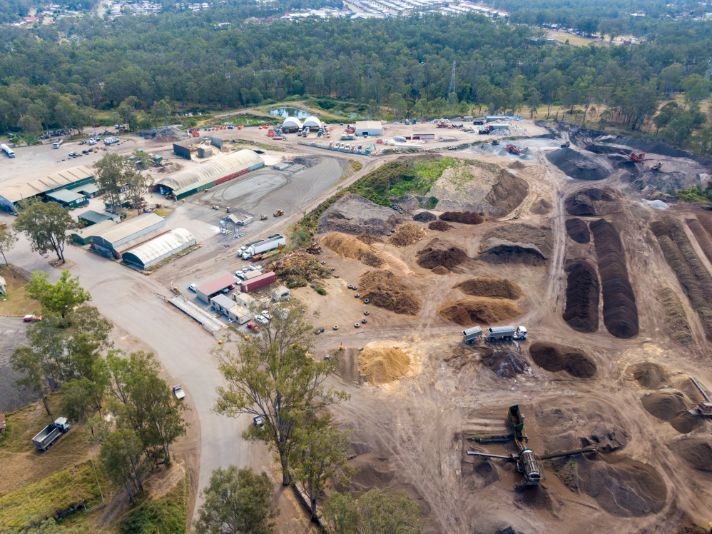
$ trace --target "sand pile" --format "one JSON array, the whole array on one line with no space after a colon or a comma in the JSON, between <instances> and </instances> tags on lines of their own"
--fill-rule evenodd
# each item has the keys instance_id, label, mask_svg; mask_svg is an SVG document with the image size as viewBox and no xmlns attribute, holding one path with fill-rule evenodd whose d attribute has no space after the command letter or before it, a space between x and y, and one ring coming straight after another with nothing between
<instances>
[{"instance_id":1,"label":"sand pile","mask_svg":"<svg viewBox=\"0 0 712 534\"><path fill-rule=\"evenodd\" d=\"M521 314L519 307L514 303L507 300L483 298L479 297L470 297L446 303L440 307L439 312L440 316L461 326L470 326L474 323L479 323L492 324L513 318Z\"/></svg>"},{"instance_id":2,"label":"sand pile","mask_svg":"<svg viewBox=\"0 0 712 534\"><path fill-rule=\"evenodd\" d=\"M669 422L679 433L688 433L695 429L702 423L701 419L693 415L688 412L688 407L694 403L681 392L674 390L672 391L661 391L648 394L644 396L641 400L644 407L647 411L657 418Z\"/></svg>"},{"instance_id":3,"label":"sand pile","mask_svg":"<svg viewBox=\"0 0 712 534\"><path fill-rule=\"evenodd\" d=\"M519 354L515 352L505 351L491 351L490 353L482 356L481 361L484 365L495 373L499 378L512 378L529 370L529 366L526 360Z\"/></svg>"},{"instance_id":4,"label":"sand pile","mask_svg":"<svg viewBox=\"0 0 712 534\"><path fill-rule=\"evenodd\" d=\"M399 247L403 247L411 245L417 242L425 236L426 234L425 230L421 227L413 223L406 223L397 227L394 235L390 238L390 242L394 245Z\"/></svg>"},{"instance_id":5,"label":"sand pile","mask_svg":"<svg viewBox=\"0 0 712 534\"><path fill-rule=\"evenodd\" d=\"M694 469L707 472L712 472L712 440L708 437L706 438L693 438L680 440L669 445L672 450Z\"/></svg>"},{"instance_id":6,"label":"sand pile","mask_svg":"<svg viewBox=\"0 0 712 534\"><path fill-rule=\"evenodd\" d=\"M494 298L517 299L522 296L522 290L518 285L506 279L496 278L487 278L479 277L459 283L454 287L469 295Z\"/></svg>"},{"instance_id":7,"label":"sand pile","mask_svg":"<svg viewBox=\"0 0 712 534\"><path fill-rule=\"evenodd\" d=\"M551 234L549 228L540 228L525 224L511 224L500 226L490 230L483 236L479 251L480 259L493 263L518 263L530 265L540 265L545 263L551 254Z\"/></svg>"},{"instance_id":8,"label":"sand pile","mask_svg":"<svg viewBox=\"0 0 712 534\"><path fill-rule=\"evenodd\" d=\"M564 371L573 376L579 378L589 378L594 377L597 371L597 367L594 360L581 350L553 343L534 342L530 347L529 352L534 362L539 366L550 372L555 372Z\"/></svg>"},{"instance_id":9,"label":"sand pile","mask_svg":"<svg viewBox=\"0 0 712 534\"><path fill-rule=\"evenodd\" d=\"M422 267L428 269L432 269L438 266L442 266L451 269L462 263L469 258L464 251L446 241L437 238L430 241L425 248L419 251L417 255L417 263Z\"/></svg>"},{"instance_id":10,"label":"sand pile","mask_svg":"<svg viewBox=\"0 0 712 534\"><path fill-rule=\"evenodd\" d=\"M637 381L640 386L651 389L657 389L666 386L668 383L668 375L661 366L651 362L642 362L631 366L630 366L628 370L635 381Z\"/></svg>"},{"instance_id":11,"label":"sand pile","mask_svg":"<svg viewBox=\"0 0 712 534\"><path fill-rule=\"evenodd\" d=\"M446 211L439 216L440 220L443 221L474 225L481 224L484 220L483 216L476 212L464 212Z\"/></svg>"},{"instance_id":12,"label":"sand pile","mask_svg":"<svg viewBox=\"0 0 712 534\"><path fill-rule=\"evenodd\" d=\"M566 210L570 215L579 216L593 216L606 214L611 208L604 203L610 202L614 200L612 193L608 190L596 188L589 188L580 190L568 196L565 201L565 206Z\"/></svg>"},{"instance_id":13,"label":"sand pile","mask_svg":"<svg viewBox=\"0 0 712 534\"><path fill-rule=\"evenodd\" d=\"M344 257L358 260L368 266L377 267L381 266L384 262L375 249L361 240L353 236L337 232L331 232L321 237L321 243L331 250Z\"/></svg>"},{"instance_id":14,"label":"sand pile","mask_svg":"<svg viewBox=\"0 0 712 534\"><path fill-rule=\"evenodd\" d=\"M406 376L411 370L411 359L409 355L399 347L385 344L381 342L368 344L361 352L359 356L359 371L370 384L384 384L392 382Z\"/></svg>"},{"instance_id":15,"label":"sand pile","mask_svg":"<svg viewBox=\"0 0 712 534\"><path fill-rule=\"evenodd\" d=\"M541 198L533 203L531 206L530 211L535 214L540 215L544 215L548 214L551 210L553 206L548 200Z\"/></svg>"},{"instance_id":16,"label":"sand pile","mask_svg":"<svg viewBox=\"0 0 712 534\"><path fill-rule=\"evenodd\" d=\"M433 221L435 222L431 222L428 226L429 229L437 231L447 231L453 228L453 226L443 221Z\"/></svg>"},{"instance_id":17,"label":"sand pile","mask_svg":"<svg viewBox=\"0 0 712 534\"><path fill-rule=\"evenodd\" d=\"M599 297L600 291L598 278L595 268L585 260L576 260L567 265L566 269L567 275L566 300L563 318L570 327L581 332L594 332L598 330L599 322Z\"/></svg>"},{"instance_id":18,"label":"sand pile","mask_svg":"<svg viewBox=\"0 0 712 534\"><path fill-rule=\"evenodd\" d=\"M413 220L419 222L428 222L435 221L438 217L432 213L427 211L423 211L413 216Z\"/></svg>"},{"instance_id":19,"label":"sand pile","mask_svg":"<svg viewBox=\"0 0 712 534\"><path fill-rule=\"evenodd\" d=\"M565 227L570 238L576 242L584 244L590 242L590 234L587 223L581 219L576 218L566 219Z\"/></svg>"},{"instance_id":20,"label":"sand pile","mask_svg":"<svg viewBox=\"0 0 712 534\"><path fill-rule=\"evenodd\" d=\"M415 315L420 311L421 305L420 300L415 293L410 287L403 283L402 278L395 275L389 271L382 270L380 271L370 271L362 275L360 279L360 292L363 297L370 299L371 304L394 312L400 314Z\"/></svg>"},{"instance_id":21,"label":"sand pile","mask_svg":"<svg viewBox=\"0 0 712 534\"><path fill-rule=\"evenodd\" d=\"M545 155L549 161L560 169L563 173L572 178L582 180L601 180L607 178L609 174L607 169L592 159L570 148L565 148L549 152Z\"/></svg>"},{"instance_id":22,"label":"sand pile","mask_svg":"<svg viewBox=\"0 0 712 534\"><path fill-rule=\"evenodd\" d=\"M319 220L318 231L322 233L334 231L357 235L361 234L378 235L387 235L402 221L402 217L393 209L378 205L360 196L352 194L347 194L332 204L322 215Z\"/></svg>"}]
</instances>

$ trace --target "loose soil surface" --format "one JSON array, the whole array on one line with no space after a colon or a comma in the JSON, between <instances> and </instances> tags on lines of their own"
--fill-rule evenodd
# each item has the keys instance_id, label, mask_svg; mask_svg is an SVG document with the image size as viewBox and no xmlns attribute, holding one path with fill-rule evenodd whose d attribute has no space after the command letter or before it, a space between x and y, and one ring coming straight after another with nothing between
<instances>
[{"instance_id":1,"label":"loose soil surface","mask_svg":"<svg viewBox=\"0 0 712 534\"><path fill-rule=\"evenodd\" d=\"M343 233L335 232L330 232L321 238L322 244L342 256L348 258L355 259L371 267L378 267L383 266L384 262L375 249L358 238Z\"/></svg>"},{"instance_id":2,"label":"loose soil surface","mask_svg":"<svg viewBox=\"0 0 712 534\"><path fill-rule=\"evenodd\" d=\"M400 347L381 342L367 345L361 352L359 356L359 370L369 383L377 385L384 384L395 381L405 376L412 371L412 360L408 353Z\"/></svg>"},{"instance_id":3,"label":"loose soil surface","mask_svg":"<svg viewBox=\"0 0 712 534\"><path fill-rule=\"evenodd\" d=\"M462 326L470 326L477 323L492 324L502 321L514 318L521 314L519 307L514 303L508 300L470 297L451 302L447 302L442 305L439 310L439 314L445 319Z\"/></svg>"},{"instance_id":4,"label":"loose soil surface","mask_svg":"<svg viewBox=\"0 0 712 534\"><path fill-rule=\"evenodd\" d=\"M421 303L415 292L398 277L390 271L371 271L362 275L360 279L360 292L363 298L369 298L371 304L394 312L400 314L415 315L420 311Z\"/></svg>"},{"instance_id":5,"label":"loose soil surface","mask_svg":"<svg viewBox=\"0 0 712 534\"><path fill-rule=\"evenodd\" d=\"M437 238L432 240L421 250L417 254L417 263L422 267L428 269L432 269L439 266L445 267L451 270L466 261L468 257L465 251L455 246L449 242Z\"/></svg>"},{"instance_id":6,"label":"loose soil surface","mask_svg":"<svg viewBox=\"0 0 712 534\"><path fill-rule=\"evenodd\" d=\"M449 211L442 213L439 217L441 221L453 222L472 225L481 224L484 220L483 216L477 212L460 212Z\"/></svg>"},{"instance_id":7,"label":"loose soil surface","mask_svg":"<svg viewBox=\"0 0 712 534\"><path fill-rule=\"evenodd\" d=\"M490 263L518 263L530 265L543 265L551 255L551 235L549 229L519 223L500 226L488 231L482 238L479 250L479 258Z\"/></svg>"},{"instance_id":8,"label":"loose soil surface","mask_svg":"<svg viewBox=\"0 0 712 534\"><path fill-rule=\"evenodd\" d=\"M522 295L522 290L518 285L506 279L494 278L474 278L457 284L455 288L460 290L467 295L496 298L511 299L519 299Z\"/></svg>"},{"instance_id":9,"label":"loose soil surface","mask_svg":"<svg viewBox=\"0 0 712 534\"><path fill-rule=\"evenodd\" d=\"M318 229L319 233L323 233L333 231L356 235L363 234L381 236L389 234L402 221L402 217L393 209L377 205L360 196L352 194L347 194L338 200L323 213L319 220Z\"/></svg>"},{"instance_id":10,"label":"loose soil surface","mask_svg":"<svg viewBox=\"0 0 712 534\"><path fill-rule=\"evenodd\" d=\"M547 159L569 177L579 180L601 180L609 177L609 171L592 159L570 148L564 148L547 153Z\"/></svg>"},{"instance_id":11,"label":"loose soil surface","mask_svg":"<svg viewBox=\"0 0 712 534\"><path fill-rule=\"evenodd\" d=\"M590 241L590 233L586 221L576 218L566 219L565 226L569 237L578 243L585 244Z\"/></svg>"},{"instance_id":12,"label":"loose soil surface","mask_svg":"<svg viewBox=\"0 0 712 534\"><path fill-rule=\"evenodd\" d=\"M643 362L632 365L628 370L635 381L642 387L650 389L657 389L668 385L669 378L668 374L662 366L651 362Z\"/></svg>"},{"instance_id":13,"label":"loose soil surface","mask_svg":"<svg viewBox=\"0 0 712 534\"><path fill-rule=\"evenodd\" d=\"M708 437L699 438L688 438L673 442L669 446L673 452L683 459L690 467L697 470L707 472L712 472L712 439Z\"/></svg>"},{"instance_id":14,"label":"loose soil surface","mask_svg":"<svg viewBox=\"0 0 712 534\"><path fill-rule=\"evenodd\" d=\"M595 267L585 260L576 260L567 265L566 303L564 311L563 318L570 327L581 332L594 332L598 330L599 322L599 298L600 290L598 278Z\"/></svg>"},{"instance_id":15,"label":"loose soil surface","mask_svg":"<svg viewBox=\"0 0 712 534\"><path fill-rule=\"evenodd\" d=\"M583 351L570 347L553 343L535 342L530 346L529 351L534 363L548 371L553 372L564 371L577 378L591 378L595 376L597 371L597 367L595 361Z\"/></svg>"},{"instance_id":16,"label":"loose soil surface","mask_svg":"<svg viewBox=\"0 0 712 534\"><path fill-rule=\"evenodd\" d=\"M426 234L425 230L419 225L412 223L406 223L397 227L395 233L391 236L390 241L393 245L400 247L405 247L416 243L423 238Z\"/></svg>"},{"instance_id":17,"label":"loose soil surface","mask_svg":"<svg viewBox=\"0 0 712 534\"><path fill-rule=\"evenodd\" d=\"M433 221L435 222L431 222L428 226L429 229L442 232L447 231L453 228L453 226L443 221Z\"/></svg>"},{"instance_id":18,"label":"loose soil surface","mask_svg":"<svg viewBox=\"0 0 712 534\"><path fill-rule=\"evenodd\" d=\"M604 189L594 188L580 189L567 197L565 203L566 210L568 214L576 216L590 216L603 215L609 212L613 206L611 205L614 198L610 191Z\"/></svg>"}]
</instances>

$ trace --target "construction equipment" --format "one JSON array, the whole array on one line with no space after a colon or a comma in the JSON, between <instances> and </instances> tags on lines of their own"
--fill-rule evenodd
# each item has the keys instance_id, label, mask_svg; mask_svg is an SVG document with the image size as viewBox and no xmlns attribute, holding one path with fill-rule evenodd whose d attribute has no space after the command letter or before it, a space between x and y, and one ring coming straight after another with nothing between
<instances>
[{"instance_id":1,"label":"construction equipment","mask_svg":"<svg viewBox=\"0 0 712 534\"><path fill-rule=\"evenodd\" d=\"M662 166L662 162L659 161L655 163L651 168L652 171L656 172L660 171Z\"/></svg>"},{"instance_id":2,"label":"construction equipment","mask_svg":"<svg viewBox=\"0 0 712 534\"><path fill-rule=\"evenodd\" d=\"M277 209L273 214L274 217L280 217L284 215L284 210L280 209Z\"/></svg>"},{"instance_id":3,"label":"construction equipment","mask_svg":"<svg viewBox=\"0 0 712 534\"><path fill-rule=\"evenodd\" d=\"M712 417L712 400L709 395L704 389L697 379L691 376L690 379L693 384L698 390L702 396L704 400L700 402L693 408L690 411L691 414L700 416L705 417Z\"/></svg>"},{"instance_id":4,"label":"construction equipment","mask_svg":"<svg viewBox=\"0 0 712 534\"><path fill-rule=\"evenodd\" d=\"M261 214L260 217L260 221L263 221L268 219L267 215Z\"/></svg>"},{"instance_id":5,"label":"construction equipment","mask_svg":"<svg viewBox=\"0 0 712 534\"><path fill-rule=\"evenodd\" d=\"M505 150L509 153L515 155L523 155L527 153L528 151L528 147L520 147L512 144L508 144L505 146Z\"/></svg>"},{"instance_id":6,"label":"construction equipment","mask_svg":"<svg viewBox=\"0 0 712 534\"><path fill-rule=\"evenodd\" d=\"M634 163L642 162L644 159L646 155L645 153L639 153L631 152L628 156L629 160Z\"/></svg>"},{"instance_id":7,"label":"construction equipment","mask_svg":"<svg viewBox=\"0 0 712 534\"><path fill-rule=\"evenodd\" d=\"M524 486L538 486L542 478L542 472L539 461L541 460L572 456L589 452L596 453L598 448L592 447L586 447L574 450L553 453L538 457L532 449L527 446L528 440L524 430L524 417L518 405L509 406L507 417L507 424L511 430L511 434L502 436L490 436L482 438L475 438L477 442L484 443L502 442L513 440L518 452L507 455L500 455L483 452L468 450L466 455L497 459L515 463L518 470L524 478Z\"/></svg>"}]
</instances>

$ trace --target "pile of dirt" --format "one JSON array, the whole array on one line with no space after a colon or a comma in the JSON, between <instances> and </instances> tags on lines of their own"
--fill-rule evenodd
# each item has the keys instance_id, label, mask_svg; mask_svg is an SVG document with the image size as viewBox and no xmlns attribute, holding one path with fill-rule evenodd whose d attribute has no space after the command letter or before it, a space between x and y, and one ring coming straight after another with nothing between
<instances>
[{"instance_id":1,"label":"pile of dirt","mask_svg":"<svg viewBox=\"0 0 712 534\"><path fill-rule=\"evenodd\" d=\"M508 165L509 168L517 170L525 168L526 166L525 164L518 160L516 160Z\"/></svg>"},{"instance_id":2,"label":"pile of dirt","mask_svg":"<svg viewBox=\"0 0 712 534\"><path fill-rule=\"evenodd\" d=\"M380 271L370 271L362 275L359 282L361 295L365 298L369 298L371 303L376 306L392 311L399 314L416 315L420 310L421 306L421 302L413 290L402 281L402 277L398 277L389 271L382 270Z\"/></svg>"},{"instance_id":3,"label":"pile of dirt","mask_svg":"<svg viewBox=\"0 0 712 534\"><path fill-rule=\"evenodd\" d=\"M602 508L612 515L624 517L638 517L659 512L665 504L667 496L666 485L657 470L651 466L628 458L615 458L598 455L599 459L594 461L588 460L580 462L577 469L579 480L579 486L583 492L594 498Z\"/></svg>"},{"instance_id":4,"label":"pile of dirt","mask_svg":"<svg viewBox=\"0 0 712 534\"><path fill-rule=\"evenodd\" d=\"M593 216L606 214L611 209L616 206L608 206L604 203L609 203L613 201L614 197L610 191L604 189L594 188L588 188L577 191L568 196L565 201L565 207L568 214L576 216Z\"/></svg>"},{"instance_id":5,"label":"pile of dirt","mask_svg":"<svg viewBox=\"0 0 712 534\"><path fill-rule=\"evenodd\" d=\"M507 279L478 277L473 279L467 280L456 285L455 287L468 295L494 298L513 299L519 299L522 295L522 289L516 284Z\"/></svg>"},{"instance_id":6,"label":"pile of dirt","mask_svg":"<svg viewBox=\"0 0 712 534\"><path fill-rule=\"evenodd\" d=\"M426 211L422 211L413 216L413 220L419 222L426 222L435 221L437 218L437 216L430 212Z\"/></svg>"},{"instance_id":7,"label":"pile of dirt","mask_svg":"<svg viewBox=\"0 0 712 534\"><path fill-rule=\"evenodd\" d=\"M644 407L647 411L657 418L668 422L679 432L685 434L690 432L696 428L701 424L700 418L689 413L688 406L692 406L693 402L681 392L676 390L669 391L659 391L645 395L641 400Z\"/></svg>"},{"instance_id":8,"label":"pile of dirt","mask_svg":"<svg viewBox=\"0 0 712 534\"><path fill-rule=\"evenodd\" d=\"M593 359L584 352L578 349L553 343L535 342L529 347L529 352L534 362L541 367L548 371L553 372L565 371L572 376L579 378L589 378L594 377L597 371L597 367Z\"/></svg>"},{"instance_id":9,"label":"pile of dirt","mask_svg":"<svg viewBox=\"0 0 712 534\"><path fill-rule=\"evenodd\" d=\"M598 330L599 322L599 300L600 290L598 278L595 268L588 261L580 259L569 263L566 268L567 278L565 310L562 317L570 327L581 332L594 332Z\"/></svg>"},{"instance_id":10,"label":"pile of dirt","mask_svg":"<svg viewBox=\"0 0 712 534\"><path fill-rule=\"evenodd\" d=\"M712 278L696 253L686 234L682 225L679 221L667 217L660 221L652 222L651 228L657 239L667 263L672 269L685 292L694 310L698 313L707 338L712 340Z\"/></svg>"},{"instance_id":11,"label":"pile of dirt","mask_svg":"<svg viewBox=\"0 0 712 534\"><path fill-rule=\"evenodd\" d=\"M322 279L330 277L330 271L325 267L312 255L302 251L294 251L274 261L269 263L265 266L266 272L271 271L275 272L278 278L289 288L304 287L310 284L313 284Z\"/></svg>"},{"instance_id":12,"label":"pile of dirt","mask_svg":"<svg viewBox=\"0 0 712 534\"><path fill-rule=\"evenodd\" d=\"M429 224L428 228L432 230L444 232L449 230L453 228L453 226L443 221L434 221Z\"/></svg>"},{"instance_id":13,"label":"pile of dirt","mask_svg":"<svg viewBox=\"0 0 712 534\"><path fill-rule=\"evenodd\" d=\"M694 469L707 472L712 472L712 441L708 438L691 438L687 439L683 439L672 443L668 446L689 465Z\"/></svg>"},{"instance_id":14,"label":"pile of dirt","mask_svg":"<svg viewBox=\"0 0 712 534\"><path fill-rule=\"evenodd\" d=\"M406 223L397 227L397 228L394 234L390 239L391 244L400 247L405 247L414 244L424 237L426 234L425 230L420 226L413 223Z\"/></svg>"},{"instance_id":15,"label":"pile of dirt","mask_svg":"<svg viewBox=\"0 0 712 534\"><path fill-rule=\"evenodd\" d=\"M393 209L378 205L360 196L348 193L326 209L319 219L318 228L319 234L333 231L356 235L364 234L380 236L390 234L395 227L402 222L402 217Z\"/></svg>"},{"instance_id":16,"label":"pile of dirt","mask_svg":"<svg viewBox=\"0 0 712 534\"><path fill-rule=\"evenodd\" d=\"M691 329L684 309L676 293L670 287L662 287L656 293L656 297L662 309L665 316L664 329L671 338L682 345L689 345L693 340Z\"/></svg>"},{"instance_id":17,"label":"pile of dirt","mask_svg":"<svg viewBox=\"0 0 712 534\"><path fill-rule=\"evenodd\" d=\"M530 265L541 265L547 261L551 253L551 233L549 228L533 226L519 223L501 226L491 229L483 236L480 246L480 259L492 263L518 263Z\"/></svg>"},{"instance_id":18,"label":"pile of dirt","mask_svg":"<svg viewBox=\"0 0 712 534\"><path fill-rule=\"evenodd\" d=\"M450 274L450 270L446 267L445 267L441 265L434 267L431 271L432 273L440 275L445 275Z\"/></svg>"},{"instance_id":19,"label":"pile of dirt","mask_svg":"<svg viewBox=\"0 0 712 534\"><path fill-rule=\"evenodd\" d=\"M375 249L358 238L343 233L335 232L329 232L321 238L321 243L331 250L344 257L358 260L366 265L374 267L380 267L384 262Z\"/></svg>"},{"instance_id":20,"label":"pile of dirt","mask_svg":"<svg viewBox=\"0 0 712 534\"><path fill-rule=\"evenodd\" d=\"M484 365L495 373L499 378L512 378L529 370L529 366L526 360L519 353L508 351L493 351L490 353L482 356L481 361Z\"/></svg>"},{"instance_id":21,"label":"pile of dirt","mask_svg":"<svg viewBox=\"0 0 712 534\"><path fill-rule=\"evenodd\" d=\"M702 225L698 219L686 219L686 223L692 232L708 260L712 261L712 238Z\"/></svg>"},{"instance_id":22,"label":"pile of dirt","mask_svg":"<svg viewBox=\"0 0 712 534\"><path fill-rule=\"evenodd\" d=\"M668 382L668 375L662 367L652 362L643 362L633 365L628 369L633 379L637 381L640 386L650 389L657 389L665 386Z\"/></svg>"},{"instance_id":23,"label":"pile of dirt","mask_svg":"<svg viewBox=\"0 0 712 534\"><path fill-rule=\"evenodd\" d=\"M405 376L411 371L411 359L408 353L397 346L389 346L379 342L366 345L359 355L359 371L370 384L384 384L392 382Z\"/></svg>"},{"instance_id":24,"label":"pile of dirt","mask_svg":"<svg viewBox=\"0 0 712 534\"><path fill-rule=\"evenodd\" d=\"M608 170L601 165L590 158L570 148L564 148L549 152L546 155L547 159L569 177L581 180L601 180L607 178L609 174Z\"/></svg>"},{"instance_id":25,"label":"pile of dirt","mask_svg":"<svg viewBox=\"0 0 712 534\"><path fill-rule=\"evenodd\" d=\"M440 220L443 221L474 225L480 224L484 221L484 217L480 213L468 211L464 212L446 211L439 216Z\"/></svg>"},{"instance_id":26,"label":"pile of dirt","mask_svg":"<svg viewBox=\"0 0 712 534\"><path fill-rule=\"evenodd\" d=\"M528 194L529 188L528 184L525 180L502 169L498 176L498 180L493 184L492 188L485 198L485 202L490 205L503 215L505 215L509 213L521 204Z\"/></svg>"},{"instance_id":27,"label":"pile of dirt","mask_svg":"<svg viewBox=\"0 0 712 534\"><path fill-rule=\"evenodd\" d=\"M470 297L443 304L439 310L440 316L461 326L470 326L474 323L480 323L491 324L510 319L522 314L519 308L515 303L507 300Z\"/></svg>"},{"instance_id":28,"label":"pile of dirt","mask_svg":"<svg viewBox=\"0 0 712 534\"><path fill-rule=\"evenodd\" d=\"M553 206L548 200L541 198L533 203L531 206L530 211L534 214L540 215L544 215L548 214L551 210Z\"/></svg>"},{"instance_id":29,"label":"pile of dirt","mask_svg":"<svg viewBox=\"0 0 712 534\"><path fill-rule=\"evenodd\" d=\"M420 250L417 254L417 264L424 268L431 269L441 266L451 269L466 261L468 258L467 254L461 249L446 241L437 238L430 241L424 249Z\"/></svg>"},{"instance_id":30,"label":"pile of dirt","mask_svg":"<svg viewBox=\"0 0 712 534\"><path fill-rule=\"evenodd\" d=\"M590 241L590 232L587 223L581 219L577 218L566 219L565 226L568 234L571 239L578 243L585 244Z\"/></svg>"},{"instance_id":31,"label":"pile of dirt","mask_svg":"<svg viewBox=\"0 0 712 534\"><path fill-rule=\"evenodd\" d=\"M628 277L625 254L617 229L607 221L601 219L591 223L590 228L593 234L595 248L602 288L604 325L613 336L621 338L630 338L636 336L639 330L637 306L635 296Z\"/></svg>"}]
</instances>

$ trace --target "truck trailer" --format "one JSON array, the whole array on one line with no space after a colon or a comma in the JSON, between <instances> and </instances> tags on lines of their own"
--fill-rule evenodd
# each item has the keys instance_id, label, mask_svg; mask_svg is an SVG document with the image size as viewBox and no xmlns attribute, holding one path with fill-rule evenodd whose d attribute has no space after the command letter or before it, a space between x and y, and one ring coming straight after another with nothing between
<instances>
[{"instance_id":1,"label":"truck trailer","mask_svg":"<svg viewBox=\"0 0 712 534\"><path fill-rule=\"evenodd\" d=\"M463 339L464 343L469 345L473 344L477 341L483 336L483 332L482 328L478 326L474 326L463 331Z\"/></svg>"},{"instance_id":2,"label":"truck trailer","mask_svg":"<svg viewBox=\"0 0 712 534\"><path fill-rule=\"evenodd\" d=\"M4 144L0 144L0 150L9 158L14 158L16 157L14 152L8 145Z\"/></svg>"},{"instance_id":3,"label":"truck trailer","mask_svg":"<svg viewBox=\"0 0 712 534\"><path fill-rule=\"evenodd\" d=\"M527 334L527 329L523 326L497 326L488 328L485 338L485 340L489 342L500 341L522 341L526 340Z\"/></svg>"},{"instance_id":4,"label":"truck trailer","mask_svg":"<svg viewBox=\"0 0 712 534\"><path fill-rule=\"evenodd\" d=\"M242 251L241 256L243 260L248 260L254 256L286 246L286 240L284 236L280 234L274 234L265 239L248 244Z\"/></svg>"},{"instance_id":5,"label":"truck trailer","mask_svg":"<svg viewBox=\"0 0 712 534\"><path fill-rule=\"evenodd\" d=\"M32 441L38 451L44 452L50 447L64 434L69 431L71 425L66 417L60 417L48 425L32 438Z\"/></svg>"}]
</instances>

